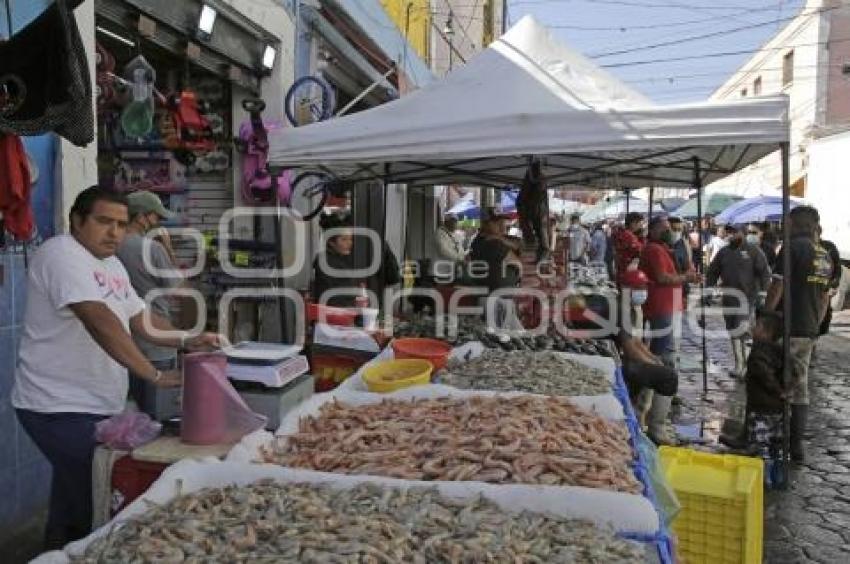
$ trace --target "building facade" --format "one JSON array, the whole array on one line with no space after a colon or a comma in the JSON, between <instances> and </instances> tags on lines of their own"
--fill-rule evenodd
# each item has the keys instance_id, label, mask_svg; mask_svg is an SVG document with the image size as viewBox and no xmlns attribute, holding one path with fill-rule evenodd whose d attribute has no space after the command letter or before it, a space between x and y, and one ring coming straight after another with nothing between
<instances>
[{"instance_id":1,"label":"building facade","mask_svg":"<svg viewBox=\"0 0 850 564\"><path fill-rule=\"evenodd\" d=\"M411 45L429 65L435 76L441 77L462 65L484 49L503 32L503 15L506 2L502 0L482 0L476 3L465 0L380 0L385 10L397 27L408 39Z\"/></svg>"},{"instance_id":2,"label":"building facade","mask_svg":"<svg viewBox=\"0 0 850 564\"><path fill-rule=\"evenodd\" d=\"M790 155L792 195L806 197L810 146L816 139L847 128L850 123L850 0L809 0L796 18L791 21L758 51L712 94L711 100L733 100L751 97L784 94L790 99ZM777 151L737 173L710 185L709 191L737 193L746 196L778 194L781 187L781 160Z\"/></svg>"}]
</instances>

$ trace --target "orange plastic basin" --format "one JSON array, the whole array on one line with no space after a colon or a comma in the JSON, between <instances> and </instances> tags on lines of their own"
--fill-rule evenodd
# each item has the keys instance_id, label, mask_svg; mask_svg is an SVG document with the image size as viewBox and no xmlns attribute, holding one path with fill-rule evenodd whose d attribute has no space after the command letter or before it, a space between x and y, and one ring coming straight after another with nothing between
<instances>
[{"instance_id":1,"label":"orange plastic basin","mask_svg":"<svg viewBox=\"0 0 850 564\"><path fill-rule=\"evenodd\" d=\"M423 338L401 338L393 341L392 346L396 359L419 359L426 360L432 363L435 372L443 368L446 363L452 347L446 343L435 339Z\"/></svg>"}]
</instances>

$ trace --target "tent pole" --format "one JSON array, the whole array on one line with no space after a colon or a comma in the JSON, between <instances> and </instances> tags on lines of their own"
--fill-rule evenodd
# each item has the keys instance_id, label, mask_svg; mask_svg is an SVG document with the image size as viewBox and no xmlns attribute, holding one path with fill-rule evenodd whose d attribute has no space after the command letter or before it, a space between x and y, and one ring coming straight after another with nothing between
<instances>
[{"instance_id":1,"label":"tent pole","mask_svg":"<svg viewBox=\"0 0 850 564\"><path fill-rule=\"evenodd\" d=\"M790 209L790 143L784 141L781 145L782 171L782 197L783 219L782 225L783 237L782 249L783 257L783 320L783 381L785 389L789 389L791 378L791 354L790 350L791 338L791 303L792 297L790 292L791 276L792 276L790 250L791 238L791 227L789 219ZM780 489L788 488L787 470L790 464L790 402L787 396L784 403L783 416L783 466L782 479L780 483Z\"/></svg>"},{"instance_id":2,"label":"tent pole","mask_svg":"<svg viewBox=\"0 0 850 564\"><path fill-rule=\"evenodd\" d=\"M700 280L700 305L702 364L703 390L703 394L707 396L708 390L707 350L705 305L704 294L705 285L704 280ZM702 234L701 227L703 219L702 198L702 182L699 157L693 157L694 177L694 185L697 190L697 230L699 243L702 244ZM702 271L702 265L697 265L698 271Z\"/></svg>"},{"instance_id":3,"label":"tent pole","mask_svg":"<svg viewBox=\"0 0 850 564\"><path fill-rule=\"evenodd\" d=\"M648 224L652 221L653 217L654 192L654 185L649 187L649 194L648 217L647 222Z\"/></svg>"}]
</instances>

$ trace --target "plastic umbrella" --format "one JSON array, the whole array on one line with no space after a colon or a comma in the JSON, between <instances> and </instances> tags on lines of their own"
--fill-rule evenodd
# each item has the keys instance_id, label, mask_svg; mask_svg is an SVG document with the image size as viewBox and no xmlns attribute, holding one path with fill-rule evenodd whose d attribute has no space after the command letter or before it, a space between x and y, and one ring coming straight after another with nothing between
<instances>
[{"instance_id":1,"label":"plastic umbrella","mask_svg":"<svg viewBox=\"0 0 850 564\"><path fill-rule=\"evenodd\" d=\"M744 197L732 194L714 193L703 195L702 201L702 210L704 216L715 216L733 204L743 199ZM671 215L689 219L697 217L697 198L692 198L680 207L671 212Z\"/></svg>"},{"instance_id":2,"label":"plastic umbrella","mask_svg":"<svg viewBox=\"0 0 850 564\"><path fill-rule=\"evenodd\" d=\"M608 219L619 218L623 216L628 212L636 212L646 214L650 206L647 201L633 196L628 198L628 204L625 196L618 196L607 201L603 201L598 203L583 214L581 218L582 223L589 224ZM653 212L660 214L665 213L662 207L656 203L653 207Z\"/></svg>"},{"instance_id":3,"label":"plastic umbrella","mask_svg":"<svg viewBox=\"0 0 850 564\"><path fill-rule=\"evenodd\" d=\"M462 200L450 208L446 213L461 219L478 219L480 216L480 207L471 196L470 198Z\"/></svg>"},{"instance_id":4,"label":"plastic umbrella","mask_svg":"<svg viewBox=\"0 0 850 564\"><path fill-rule=\"evenodd\" d=\"M773 221L782 217L782 198L777 196L760 196L740 201L732 205L716 216L715 221L719 224L733 224L738 225L756 222ZM792 199L791 202L791 208L801 205L801 201Z\"/></svg>"},{"instance_id":5,"label":"plastic umbrella","mask_svg":"<svg viewBox=\"0 0 850 564\"><path fill-rule=\"evenodd\" d=\"M512 212L516 211L517 206L516 203L518 192L514 190L503 190L501 193L500 204L500 208L501 212L506 213Z\"/></svg>"}]
</instances>

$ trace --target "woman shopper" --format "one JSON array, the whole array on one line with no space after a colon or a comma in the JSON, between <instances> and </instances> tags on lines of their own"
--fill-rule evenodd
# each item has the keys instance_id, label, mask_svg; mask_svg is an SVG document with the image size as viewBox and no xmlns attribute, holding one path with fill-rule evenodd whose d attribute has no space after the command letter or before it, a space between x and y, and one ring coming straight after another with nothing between
<instances>
[{"instance_id":1,"label":"woman shopper","mask_svg":"<svg viewBox=\"0 0 850 564\"><path fill-rule=\"evenodd\" d=\"M332 231L331 235L327 237L325 250L316 257L313 264L314 276L312 288L312 296L316 303L336 307L343 307L352 308L356 306L357 291L366 283L365 279L352 277L351 273L355 271L355 264L353 250L353 236L349 222L344 218L332 215L322 217L320 224L325 232Z\"/></svg>"}]
</instances>

